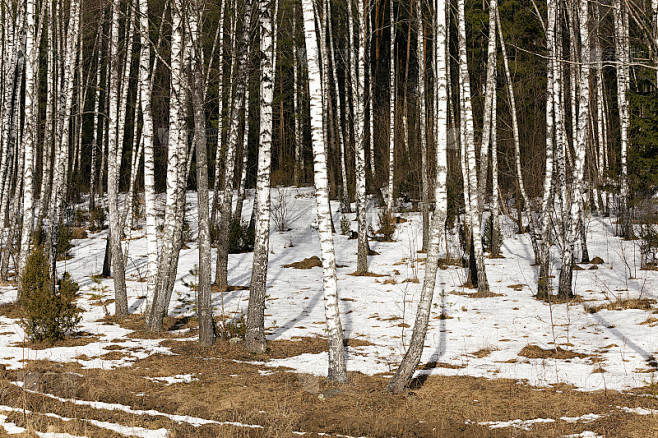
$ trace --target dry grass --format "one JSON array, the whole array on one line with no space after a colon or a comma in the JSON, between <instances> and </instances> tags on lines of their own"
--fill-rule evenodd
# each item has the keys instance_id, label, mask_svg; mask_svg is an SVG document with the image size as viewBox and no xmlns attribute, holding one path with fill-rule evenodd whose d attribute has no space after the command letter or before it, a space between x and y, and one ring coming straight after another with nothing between
<instances>
[{"instance_id":1,"label":"dry grass","mask_svg":"<svg viewBox=\"0 0 658 438\"><path fill-rule=\"evenodd\" d=\"M503 294L495 293L490 291L482 292L478 292L470 293L458 291L451 291L450 294L455 295L462 296L470 298L488 298L499 297L506 296Z\"/></svg>"},{"instance_id":2,"label":"dry grass","mask_svg":"<svg viewBox=\"0 0 658 438\"><path fill-rule=\"evenodd\" d=\"M350 373L348 385L332 385L317 377L264 367L255 361L305 352L317 352L326 349L326 339L308 338L298 342L284 341L271 343L271 351L266 355L249 356L240 345L221 342L210 348L203 348L192 342L166 341L177 355L157 355L138 361L134 367L114 370L86 370L75 364L60 364L42 361L26 363L26 371L8 371L0 376L0 404L37 412L24 417L21 412L7 413L8 421L37 430L105 438L117 435L89 424L89 419L152 429L166 428L172 437L291 437L294 431L306 432L310 437L316 434L382 437L555 437L590 430L606 436L641 437L657 436L658 420L655 416L641 416L620 411L616 406L658 408L658 399L614 392L580 392L563 385L558 388L534 388L513 380L460 377L423 376L414 382L414 390L400 396L385 393L386 377ZM62 397L124 404L133 408L194 416L219 421L230 421L262 425L262 430L223 425L205 425L197 428L156 415L138 415L116 410L96 409L25 392L8 382L17 380L32 383L30 388ZM489 429L478 422L551 418L556 422L532 425L528 431L511 428ZM188 384L163 385L144 378L193 373L198 380ZM586 424L561 421L562 416L575 417L591 413L600 414L602 418ZM464 367L459 365L432 362L420 366L421 370ZM67 422L44 416L47 412L74 419Z\"/></svg>"},{"instance_id":3,"label":"dry grass","mask_svg":"<svg viewBox=\"0 0 658 438\"><path fill-rule=\"evenodd\" d=\"M360 277L385 277L388 275L384 274L379 274L371 272L359 273L360 272L349 273L348 275Z\"/></svg>"},{"instance_id":4,"label":"dry grass","mask_svg":"<svg viewBox=\"0 0 658 438\"><path fill-rule=\"evenodd\" d=\"M559 346L553 349L543 349L536 345L531 344L523 348L518 355L532 359L562 359L585 358L589 357L588 355L571 351L565 350Z\"/></svg>"},{"instance_id":5,"label":"dry grass","mask_svg":"<svg viewBox=\"0 0 658 438\"><path fill-rule=\"evenodd\" d=\"M589 306L585 309L590 313L595 313L601 310L612 310L610 311L621 310L635 309L644 310L651 310L656 301L651 299L643 298L617 297L615 301L610 302L596 306Z\"/></svg>"},{"instance_id":6,"label":"dry grass","mask_svg":"<svg viewBox=\"0 0 658 438\"><path fill-rule=\"evenodd\" d=\"M314 267L322 267L322 262L318 256L312 256L301 261L288 264L284 265L284 268L302 269L307 270L305 269L310 269Z\"/></svg>"}]
</instances>

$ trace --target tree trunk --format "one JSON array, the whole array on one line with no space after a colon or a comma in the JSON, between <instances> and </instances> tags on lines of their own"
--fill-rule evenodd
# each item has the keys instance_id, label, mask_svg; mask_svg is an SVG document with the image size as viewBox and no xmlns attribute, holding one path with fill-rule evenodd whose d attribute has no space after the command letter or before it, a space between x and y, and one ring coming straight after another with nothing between
<instances>
[{"instance_id":1,"label":"tree trunk","mask_svg":"<svg viewBox=\"0 0 658 438\"><path fill-rule=\"evenodd\" d=\"M436 62L438 76L436 80L437 92L436 130L437 134L436 144L437 164L435 195L436 204L431 226L431 239L428 248L425 276L413 331L409 347L397 371L387 386L388 390L394 393L401 393L408 385L420 361L426 336L435 288L436 275L438 267L440 241L444 231L447 211L447 192L446 188L447 174L448 117L447 78L448 62L446 48L446 7L445 0L437 0L436 5L436 31L437 39Z\"/></svg>"},{"instance_id":2,"label":"tree trunk","mask_svg":"<svg viewBox=\"0 0 658 438\"><path fill-rule=\"evenodd\" d=\"M470 85L466 52L466 41L464 7L464 0L458 0L459 9L460 55L460 81L462 89L463 112L466 118L461 122L464 126L465 149L467 154L466 160L469 171L468 176L470 211L471 216L470 223L473 250L477 275L477 286L479 293L489 292L489 287L486 273L481 235L481 213L478 203L478 182L475 152L473 118Z\"/></svg>"},{"instance_id":3,"label":"tree trunk","mask_svg":"<svg viewBox=\"0 0 658 438\"><path fill-rule=\"evenodd\" d=\"M347 381L346 365L341 321L339 312L335 257L333 236L331 230L331 224L327 169L327 161L324 142L322 136L322 101L323 91L320 75L317 34L312 0L302 0L303 17L308 67L312 142L314 155L314 175L318 221L318 231L320 236L323 271L323 284L328 343L328 380L341 383Z\"/></svg>"},{"instance_id":4,"label":"tree trunk","mask_svg":"<svg viewBox=\"0 0 658 438\"><path fill-rule=\"evenodd\" d=\"M261 76L260 87L260 121L258 169L256 195L258 207L255 225L255 235L253 265L252 269L245 338L245 344L248 351L255 353L263 353L266 348L266 341L264 329L264 316L266 292L268 263L270 223L270 186L273 112L274 70L273 33L272 15L273 5L277 0L260 0L260 72Z\"/></svg>"},{"instance_id":5,"label":"tree trunk","mask_svg":"<svg viewBox=\"0 0 658 438\"><path fill-rule=\"evenodd\" d=\"M353 97L356 101L355 123L356 171L356 189L358 232L357 273L362 274L366 273L368 269L368 252L367 219L366 212L367 208L366 185L366 157L365 152L366 144L364 112L366 95L365 90L365 56L367 41L365 15L365 6L363 0L358 0L357 4L358 36L358 56L356 61L357 78L353 80Z\"/></svg>"},{"instance_id":6,"label":"tree trunk","mask_svg":"<svg viewBox=\"0 0 658 438\"><path fill-rule=\"evenodd\" d=\"M251 38L252 0L245 0L244 22L238 49L237 82L229 119L230 123L227 144L227 149L224 180L223 198L220 212L217 267L215 283L222 292L228 289L228 250L230 222L232 215L233 184L235 164L235 152L238 141L239 113L244 104L245 90L248 74L246 67Z\"/></svg>"},{"instance_id":7,"label":"tree trunk","mask_svg":"<svg viewBox=\"0 0 658 438\"><path fill-rule=\"evenodd\" d=\"M113 0L112 21L112 31L110 47L111 72L110 87L108 98L110 102L108 138L108 194L110 233L110 244L112 255L114 286L115 292L116 316L121 318L128 317L128 310L125 279L125 267L121 242L122 232L118 206L118 196L121 159L121 148L118 144L120 136L118 130L122 128L118 119L120 111L117 107L117 102L120 84L118 55L119 35L120 3Z\"/></svg>"}]
</instances>

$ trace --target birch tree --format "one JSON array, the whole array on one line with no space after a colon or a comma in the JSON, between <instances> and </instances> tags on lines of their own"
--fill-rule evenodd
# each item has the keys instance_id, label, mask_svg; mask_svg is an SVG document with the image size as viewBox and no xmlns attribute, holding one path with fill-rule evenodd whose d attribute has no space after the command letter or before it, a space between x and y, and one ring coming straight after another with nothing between
<instances>
[{"instance_id":1,"label":"birch tree","mask_svg":"<svg viewBox=\"0 0 658 438\"><path fill-rule=\"evenodd\" d=\"M343 335L338 303L338 297L334 243L331 228L326 151L322 134L322 101L323 93L329 90L323 90L320 75L320 66L318 50L318 34L315 24L314 8L312 0L302 0L303 21L305 38L308 70L308 82L310 101L310 111L311 129L314 160L314 177L318 223L318 232L320 237L323 272L323 284L328 343L328 380L342 383L347 381L345 354L343 344Z\"/></svg>"},{"instance_id":2,"label":"birch tree","mask_svg":"<svg viewBox=\"0 0 658 438\"><path fill-rule=\"evenodd\" d=\"M478 204L478 182L475 152L473 117L467 58L464 5L464 0L458 0L459 20L458 26L459 32L459 74L461 90L462 112L465 117L462 121L464 135L467 167L468 173L468 190L464 187L464 192L470 193L465 198L465 202L469 202L470 212L470 218L468 218L468 224L471 230L471 243L475 259L475 266L471 266L471 269L476 268L477 279L477 287L479 292L488 292L489 288L485 266L481 235L481 211Z\"/></svg>"},{"instance_id":3,"label":"birch tree","mask_svg":"<svg viewBox=\"0 0 658 438\"><path fill-rule=\"evenodd\" d=\"M203 3L193 2L189 10L188 23L192 49L190 71L190 86L193 97L194 119L194 139L196 151L197 190L198 204L198 236L199 258L198 310L199 332L199 341L201 345L210 346L214 341L215 335L212 309L211 278L211 271L212 267L211 256L208 176L207 165L206 118L204 106L205 86L201 40L201 30L199 24L203 8Z\"/></svg>"},{"instance_id":4,"label":"birch tree","mask_svg":"<svg viewBox=\"0 0 658 438\"><path fill-rule=\"evenodd\" d=\"M388 186L388 194L386 207L389 214L391 213L394 205L394 188L395 166L395 109L397 93L396 68L396 52L395 48L396 36L396 25L393 0L389 1L389 19L390 23L389 68L389 151Z\"/></svg>"},{"instance_id":5,"label":"birch tree","mask_svg":"<svg viewBox=\"0 0 658 438\"><path fill-rule=\"evenodd\" d=\"M275 0L260 0L260 122L258 168L256 194L258 207L255 225L255 236L253 261L245 338L247 351L260 353L266 350L266 342L264 330L264 318L267 278L270 228L270 182L272 138L272 108L274 89L274 60L275 54L273 50L273 14Z\"/></svg>"},{"instance_id":6,"label":"birch tree","mask_svg":"<svg viewBox=\"0 0 658 438\"><path fill-rule=\"evenodd\" d=\"M353 97L356 101L356 106L354 127L355 135L355 155L356 193L358 228L357 273L362 274L367 273L368 265L367 217L366 212L367 208L366 185L366 158L365 151L366 147L365 124L365 55L367 43L367 29L365 19L365 6L363 0L357 0L358 53L355 71L357 76L352 78L353 84Z\"/></svg>"},{"instance_id":7,"label":"birch tree","mask_svg":"<svg viewBox=\"0 0 658 438\"><path fill-rule=\"evenodd\" d=\"M629 113L627 93L628 89L629 74L628 61L629 52L628 43L626 36L626 23L624 17L626 13L623 4L621 0L614 1L614 20L616 57L617 85L617 98L619 111L620 125L620 177L619 209L618 213L620 227L619 234L625 238L632 238L634 234L630 214L627 203L629 194L628 189L628 147Z\"/></svg>"},{"instance_id":8,"label":"birch tree","mask_svg":"<svg viewBox=\"0 0 658 438\"><path fill-rule=\"evenodd\" d=\"M110 45L110 60L111 64L110 75L110 88L108 96L110 103L108 137L108 180L109 230L111 251L112 255L114 288L115 292L116 315L122 318L128 316L128 310L125 279L125 266L121 242L122 232L118 207L119 174L121 165L121 158L118 129L123 125L118 124L119 115L118 102L120 83L120 65L118 61L119 39L120 1L112 0L112 25Z\"/></svg>"},{"instance_id":9,"label":"birch tree","mask_svg":"<svg viewBox=\"0 0 658 438\"><path fill-rule=\"evenodd\" d=\"M25 60L25 85L23 146L25 154L23 174L24 174L23 193L23 219L18 267L19 279L23 276L25 264L29 253L32 233L34 205L34 166L36 151L38 103L37 104L39 68L39 44L37 39L36 22L36 0L27 0L26 5ZM18 290L23 289L19 286Z\"/></svg>"},{"instance_id":10,"label":"birch tree","mask_svg":"<svg viewBox=\"0 0 658 438\"><path fill-rule=\"evenodd\" d=\"M432 219L425 274L412 335L407 351L399 367L387 386L388 390L394 393L400 393L406 388L411 380L421 358L427 332L435 289L436 275L438 268L440 242L444 231L447 212L447 192L446 188L447 176L448 113L448 62L446 46L447 42L446 9L446 0L437 0L435 16L436 42L437 47L435 60L437 73L436 83L437 91L436 130L437 135L436 144L436 154L437 166L435 192L436 205Z\"/></svg>"},{"instance_id":11,"label":"birch tree","mask_svg":"<svg viewBox=\"0 0 658 438\"><path fill-rule=\"evenodd\" d=\"M229 228L232 215L233 184L235 164L235 153L238 143L239 125L240 119L239 114L244 104L247 73L246 67L248 54L251 43L251 20L253 0L245 0L244 21L237 53L236 86L229 118L229 122L225 163L224 187L220 213L217 264L215 283L222 292L228 289L228 256Z\"/></svg>"},{"instance_id":12,"label":"birch tree","mask_svg":"<svg viewBox=\"0 0 658 438\"><path fill-rule=\"evenodd\" d=\"M179 204L184 203L184 189L179 181L185 181L185 166L187 155L185 112L184 108L187 84L183 76L184 62L184 50L183 31L184 25L182 5L179 0L173 0L171 6L172 24L170 73L171 77L170 92L169 122L168 137L167 180L165 214L157 281L153 298L151 309L147 309L146 326L152 331L162 331L162 320L168 309L169 295L171 290L169 278L174 275L177 269L179 248L176 241L180 239L177 222L181 221Z\"/></svg>"},{"instance_id":13,"label":"birch tree","mask_svg":"<svg viewBox=\"0 0 658 438\"><path fill-rule=\"evenodd\" d=\"M574 246L578 237L579 227L583 220L582 211L585 161L588 137L589 117L589 106L590 58L588 20L588 0L579 0L578 18L580 34L580 61L578 107L578 123L574 148L575 155L572 186L570 191L572 195L569 208L570 212L566 219L565 230L566 234L562 257L562 267L560 273L558 295L562 298L568 298L573 296L572 274L573 270Z\"/></svg>"}]
</instances>

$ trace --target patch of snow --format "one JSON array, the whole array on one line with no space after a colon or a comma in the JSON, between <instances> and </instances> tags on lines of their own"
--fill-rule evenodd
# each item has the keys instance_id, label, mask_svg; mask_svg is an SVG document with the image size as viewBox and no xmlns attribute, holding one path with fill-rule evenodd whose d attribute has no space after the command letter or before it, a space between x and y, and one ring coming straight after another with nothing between
<instances>
[{"instance_id":1,"label":"patch of snow","mask_svg":"<svg viewBox=\"0 0 658 438\"><path fill-rule=\"evenodd\" d=\"M564 438L603 438L603 436L591 431L584 431L582 432L577 434L573 434L564 436Z\"/></svg>"},{"instance_id":2,"label":"patch of snow","mask_svg":"<svg viewBox=\"0 0 658 438\"><path fill-rule=\"evenodd\" d=\"M0 413L0 424L8 434L12 435L15 434L20 434L26 431L26 429L18 426L15 423L6 421L8 417L5 415L1 415Z\"/></svg>"},{"instance_id":3,"label":"patch of snow","mask_svg":"<svg viewBox=\"0 0 658 438\"><path fill-rule=\"evenodd\" d=\"M560 417L560 420L570 423L574 423L583 422L585 423L594 421L602 417L602 416L598 414L591 413L589 414L585 414L578 417L571 417L563 416L565 417Z\"/></svg>"},{"instance_id":4,"label":"patch of snow","mask_svg":"<svg viewBox=\"0 0 658 438\"><path fill-rule=\"evenodd\" d=\"M556 421L554 419L536 418L538 419L523 420L519 419L507 421L496 421L478 422L479 425L486 426L491 429L506 428L512 427L526 431L529 431L532 425L539 423L552 423Z\"/></svg>"},{"instance_id":5,"label":"patch of snow","mask_svg":"<svg viewBox=\"0 0 658 438\"><path fill-rule=\"evenodd\" d=\"M179 375L162 377L145 377L145 379L166 384L166 385L170 385L178 383L183 383L188 384L198 380L198 378L191 374L183 374Z\"/></svg>"},{"instance_id":6,"label":"patch of snow","mask_svg":"<svg viewBox=\"0 0 658 438\"><path fill-rule=\"evenodd\" d=\"M654 415L658 414L658 410L650 409L639 407L634 408L624 407L617 406L617 408L624 412L637 414L638 415Z\"/></svg>"}]
</instances>

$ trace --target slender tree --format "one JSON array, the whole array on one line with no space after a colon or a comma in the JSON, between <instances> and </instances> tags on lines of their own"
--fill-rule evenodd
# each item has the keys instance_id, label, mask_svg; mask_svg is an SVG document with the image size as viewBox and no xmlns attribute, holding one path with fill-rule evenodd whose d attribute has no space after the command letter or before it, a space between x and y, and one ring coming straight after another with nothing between
<instances>
[{"instance_id":1,"label":"slender tree","mask_svg":"<svg viewBox=\"0 0 658 438\"><path fill-rule=\"evenodd\" d=\"M328 343L329 345L328 380L338 382L346 382L347 378L342 326L339 312L335 254L331 224L326 151L322 134L322 98L326 90L322 90L322 82L320 76L320 66L318 50L318 34L312 0L302 0L303 21L307 56L311 129L314 159L314 177L318 223L318 230L320 237L323 272L323 284Z\"/></svg>"},{"instance_id":2,"label":"slender tree","mask_svg":"<svg viewBox=\"0 0 658 438\"><path fill-rule=\"evenodd\" d=\"M272 136L272 126L273 122L272 109L274 86L274 59L275 54L273 50L273 14L275 0L260 0L260 116L258 167L256 195L258 208L255 229L254 253L250 292L247 314L247 324L245 336L246 348L252 352L263 352L266 348L266 342L264 330L264 315L268 262L270 223L270 187Z\"/></svg>"}]
</instances>

